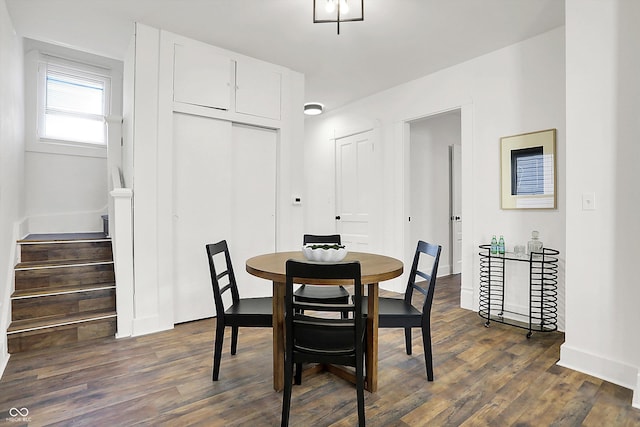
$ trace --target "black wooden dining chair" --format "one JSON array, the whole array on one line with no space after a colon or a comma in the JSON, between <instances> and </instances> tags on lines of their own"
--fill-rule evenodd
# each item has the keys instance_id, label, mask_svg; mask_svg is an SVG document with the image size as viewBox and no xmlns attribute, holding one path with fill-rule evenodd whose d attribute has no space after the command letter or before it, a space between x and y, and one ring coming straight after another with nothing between
<instances>
[{"instance_id":1,"label":"black wooden dining chair","mask_svg":"<svg viewBox=\"0 0 640 427\"><path fill-rule=\"evenodd\" d=\"M349 304L349 292L342 286L322 286L302 284L294 293L295 301L304 302L318 302L342 304ZM331 235L319 235L303 234L303 244L341 244L341 237L339 234ZM347 314L343 312L343 317Z\"/></svg>"},{"instance_id":2,"label":"black wooden dining chair","mask_svg":"<svg viewBox=\"0 0 640 427\"><path fill-rule=\"evenodd\" d=\"M423 341L424 354L428 381L433 381L433 369L430 322L430 316L436 282L441 246L419 241L415 253L407 285L403 299L393 298L379 298L379 328L405 328L405 342L407 355L412 355L411 328L421 328ZM424 301L420 310L411 304L414 290L424 294ZM367 305L366 296L362 301L366 313ZM425 270L422 269L421 265L425 265Z\"/></svg>"},{"instance_id":3,"label":"black wooden dining chair","mask_svg":"<svg viewBox=\"0 0 640 427\"><path fill-rule=\"evenodd\" d=\"M366 333L366 318L363 314L360 262L350 262L330 264L305 262L290 260L286 264L285 315L285 357L283 401L281 425L288 426L290 412L294 363L296 367L296 383L300 383L301 367L302 363L313 363L332 364L355 367L358 417L360 427L365 425L364 398L364 360ZM355 293L352 304L339 304L322 302L303 302L294 300L293 283L303 283L311 278L318 279L343 279L354 285ZM345 318L330 315L347 310L352 316ZM300 310L312 311L312 315L300 313ZM340 286L327 284L322 286Z\"/></svg>"},{"instance_id":4,"label":"black wooden dining chair","mask_svg":"<svg viewBox=\"0 0 640 427\"><path fill-rule=\"evenodd\" d=\"M224 240L214 244L207 244L206 249L208 257L213 290L216 313L216 327L213 366L213 381L218 381L225 327L228 326L232 328L231 355L235 355L237 350L238 334L239 327L272 327L272 297L240 299L227 242ZM230 301L230 305L225 309L225 299ZM221 273L216 268L216 264L221 265Z\"/></svg>"}]
</instances>

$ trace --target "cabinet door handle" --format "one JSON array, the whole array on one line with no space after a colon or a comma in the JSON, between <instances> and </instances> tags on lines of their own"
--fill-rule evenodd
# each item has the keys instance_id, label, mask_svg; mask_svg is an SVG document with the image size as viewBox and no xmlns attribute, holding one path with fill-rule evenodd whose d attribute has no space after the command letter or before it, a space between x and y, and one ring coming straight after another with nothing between
<instances>
[{"instance_id":1,"label":"cabinet door handle","mask_svg":"<svg viewBox=\"0 0 640 427\"><path fill-rule=\"evenodd\" d=\"M341 218L339 215L335 217L336 220L340 220Z\"/></svg>"}]
</instances>

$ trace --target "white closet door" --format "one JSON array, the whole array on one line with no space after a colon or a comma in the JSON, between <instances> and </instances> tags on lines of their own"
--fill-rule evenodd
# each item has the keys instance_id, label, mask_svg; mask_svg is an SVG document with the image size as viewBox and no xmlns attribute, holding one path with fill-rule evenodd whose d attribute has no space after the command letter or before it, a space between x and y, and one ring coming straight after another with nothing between
<instances>
[{"instance_id":1,"label":"white closet door","mask_svg":"<svg viewBox=\"0 0 640 427\"><path fill-rule=\"evenodd\" d=\"M174 322L179 323L213 316L215 312L205 245L225 239L228 242L241 297L271 295L271 283L246 274L245 263L249 257L275 250L276 152L277 132L260 128L233 125L229 122L182 114L174 114Z\"/></svg>"},{"instance_id":2,"label":"white closet door","mask_svg":"<svg viewBox=\"0 0 640 427\"><path fill-rule=\"evenodd\" d=\"M233 213L231 220L231 235L229 243L235 273L241 297L267 296L272 294L272 285L269 281L250 275L246 272L245 263L248 258L261 254L275 251L276 180L276 157L277 135L275 131L262 128L238 125L234 124L232 134L232 155L231 166L233 170L231 202L230 206Z\"/></svg>"},{"instance_id":3,"label":"white closet door","mask_svg":"<svg viewBox=\"0 0 640 427\"><path fill-rule=\"evenodd\" d=\"M214 316L215 311L208 262L204 245L229 238L229 227L233 213L229 203L231 199L232 168L229 160L232 156L231 149L232 127L230 122L182 114L174 114L174 235L174 322L177 323Z\"/></svg>"}]
</instances>

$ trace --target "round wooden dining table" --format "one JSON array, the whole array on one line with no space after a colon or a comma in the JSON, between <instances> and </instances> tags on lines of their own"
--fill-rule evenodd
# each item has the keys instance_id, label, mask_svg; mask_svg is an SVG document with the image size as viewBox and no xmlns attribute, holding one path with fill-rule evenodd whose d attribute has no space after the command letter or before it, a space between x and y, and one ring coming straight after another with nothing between
<instances>
[{"instance_id":1,"label":"round wooden dining table","mask_svg":"<svg viewBox=\"0 0 640 427\"><path fill-rule=\"evenodd\" d=\"M377 391L378 345L378 300L379 282L395 278L403 274L403 262L394 258L377 254L357 252L349 252L343 261L359 261L361 265L361 284L367 286L368 304L366 369L365 388L371 392ZM291 259L305 261L302 251L269 253L261 255L246 260L246 271L255 276L272 281L273 287L273 385L275 390L279 391L283 389L284 383L284 308L286 275L285 266L287 260ZM355 381L354 375L344 373L343 378ZM308 284L324 284L320 282L308 281Z\"/></svg>"}]
</instances>

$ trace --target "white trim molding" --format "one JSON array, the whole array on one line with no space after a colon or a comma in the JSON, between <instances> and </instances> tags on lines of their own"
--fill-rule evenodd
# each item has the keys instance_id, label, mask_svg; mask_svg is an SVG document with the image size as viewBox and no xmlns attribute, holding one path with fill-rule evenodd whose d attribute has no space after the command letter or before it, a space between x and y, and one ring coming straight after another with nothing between
<instances>
[{"instance_id":1,"label":"white trim molding","mask_svg":"<svg viewBox=\"0 0 640 427\"><path fill-rule=\"evenodd\" d=\"M112 236L116 279L116 305L118 316L117 338L128 337L133 334L134 310L133 236L132 204L133 190L126 188L122 188L117 184L113 184L117 187L110 193L114 201L114 215L112 219L114 232ZM114 171L114 183L117 175L119 181L120 174L117 167Z\"/></svg>"},{"instance_id":2,"label":"white trim molding","mask_svg":"<svg viewBox=\"0 0 640 427\"><path fill-rule=\"evenodd\" d=\"M632 406L635 408L640 409L640 370L637 375L636 382L636 384L633 395Z\"/></svg>"},{"instance_id":3,"label":"white trim molding","mask_svg":"<svg viewBox=\"0 0 640 427\"><path fill-rule=\"evenodd\" d=\"M570 346L565 343L560 347L560 359L557 364L560 366L572 369L610 382L629 389L634 390L633 406L640 409L640 373L636 367L614 360L608 359L598 355L586 352Z\"/></svg>"}]
</instances>

